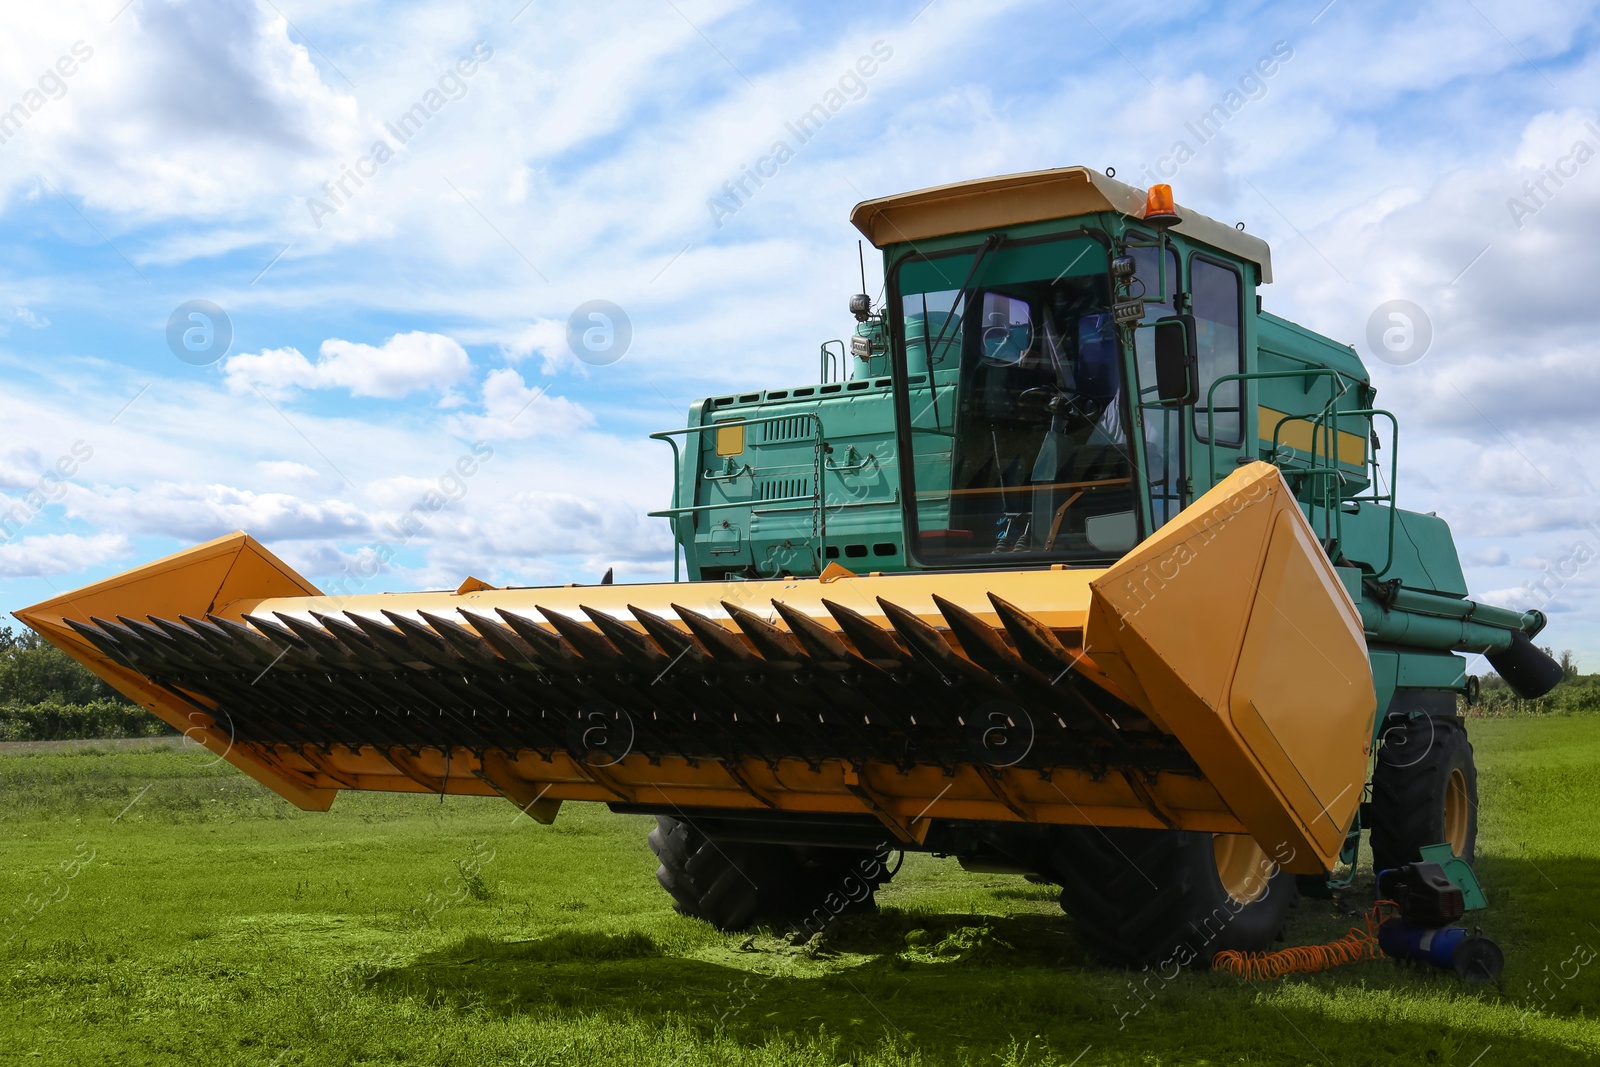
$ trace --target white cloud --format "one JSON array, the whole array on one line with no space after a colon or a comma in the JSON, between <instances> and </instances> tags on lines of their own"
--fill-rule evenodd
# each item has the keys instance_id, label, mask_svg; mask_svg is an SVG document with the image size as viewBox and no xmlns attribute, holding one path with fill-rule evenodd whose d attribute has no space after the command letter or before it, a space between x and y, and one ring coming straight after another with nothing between
<instances>
[{"instance_id":1,"label":"white cloud","mask_svg":"<svg viewBox=\"0 0 1600 1067\"><path fill-rule=\"evenodd\" d=\"M272 479L294 481L309 481L320 480L322 473L307 465L292 461L258 461L255 465L262 473Z\"/></svg>"},{"instance_id":2,"label":"white cloud","mask_svg":"<svg viewBox=\"0 0 1600 1067\"><path fill-rule=\"evenodd\" d=\"M1506 549L1500 546L1493 546L1476 549L1462 553L1462 559L1464 563L1488 567L1496 567L1503 566L1511 562L1510 556Z\"/></svg>"},{"instance_id":3,"label":"white cloud","mask_svg":"<svg viewBox=\"0 0 1600 1067\"><path fill-rule=\"evenodd\" d=\"M300 389L345 388L352 396L399 399L419 390L444 391L467 375L472 364L466 351L454 339L438 334L415 331L390 337L381 347L335 339L322 342L319 359L314 362L292 347L231 356L223 364L229 388L244 394L257 387L272 397L285 397Z\"/></svg>"},{"instance_id":4,"label":"white cloud","mask_svg":"<svg viewBox=\"0 0 1600 1067\"><path fill-rule=\"evenodd\" d=\"M26 537L13 543L0 544L0 577L12 578L47 576L77 572L125 558L130 554L133 546L125 536L114 534L44 534Z\"/></svg>"},{"instance_id":5,"label":"white cloud","mask_svg":"<svg viewBox=\"0 0 1600 1067\"><path fill-rule=\"evenodd\" d=\"M22 445L12 445L0 449L0 489L36 489L50 462L35 447Z\"/></svg>"},{"instance_id":6,"label":"white cloud","mask_svg":"<svg viewBox=\"0 0 1600 1067\"><path fill-rule=\"evenodd\" d=\"M481 390L483 414L458 416L453 422L456 433L475 439L510 439L540 436L565 437L579 432L594 424L594 416L582 406L564 397L550 395L546 386L531 389L515 369L501 368L487 374Z\"/></svg>"},{"instance_id":7,"label":"white cloud","mask_svg":"<svg viewBox=\"0 0 1600 1067\"><path fill-rule=\"evenodd\" d=\"M42 315L34 314L34 310L27 309L27 307L12 307L11 312L11 322L21 323L31 330L41 330L50 324L50 320Z\"/></svg>"},{"instance_id":8,"label":"white cloud","mask_svg":"<svg viewBox=\"0 0 1600 1067\"><path fill-rule=\"evenodd\" d=\"M27 119L25 130L0 158L0 192L35 186L38 173L94 211L114 213L121 223L180 217L203 220L254 214L290 183L313 183L323 156L358 135L356 102L348 86L324 84L306 46L292 41L286 21L267 5L222 5L146 0L109 21L103 5L89 0L63 0L13 21L0 48L0 66L25 84L49 73L62 55L74 59L72 74L60 80L66 89Z\"/></svg>"},{"instance_id":9,"label":"white cloud","mask_svg":"<svg viewBox=\"0 0 1600 1067\"><path fill-rule=\"evenodd\" d=\"M222 484L203 485L160 482L145 488L118 487L110 489L70 487L63 502L69 516L100 527L137 533L168 536L195 543L237 530L245 530L264 540L361 537L370 529L370 520L359 507L341 500L308 501L287 493L259 493Z\"/></svg>"},{"instance_id":10,"label":"white cloud","mask_svg":"<svg viewBox=\"0 0 1600 1067\"><path fill-rule=\"evenodd\" d=\"M670 550L670 536L665 522L644 518L636 508L602 493L588 496L534 491L521 493L490 508L484 516L479 558L505 563L538 563L551 557L578 556L615 560L658 558Z\"/></svg>"},{"instance_id":11,"label":"white cloud","mask_svg":"<svg viewBox=\"0 0 1600 1067\"><path fill-rule=\"evenodd\" d=\"M550 319L537 319L533 323L515 330L509 335L500 339L501 352L509 362L519 362L534 354L540 355L542 374L552 375L562 368L576 363L567 343L567 325L565 321Z\"/></svg>"}]
</instances>

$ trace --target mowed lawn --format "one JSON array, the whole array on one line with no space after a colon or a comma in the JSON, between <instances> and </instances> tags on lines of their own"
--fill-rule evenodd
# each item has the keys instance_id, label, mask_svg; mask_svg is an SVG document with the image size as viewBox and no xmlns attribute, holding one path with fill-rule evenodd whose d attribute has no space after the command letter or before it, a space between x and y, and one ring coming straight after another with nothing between
<instances>
[{"instance_id":1,"label":"mowed lawn","mask_svg":"<svg viewBox=\"0 0 1600 1067\"><path fill-rule=\"evenodd\" d=\"M1481 774L1480 869L1493 904L1481 924L1506 950L1507 972L1498 987L1476 988L1376 961L1264 986L1205 972L1168 976L1100 968L1086 961L1049 889L1014 877L967 874L950 862L910 855L874 915L840 922L811 944L793 945L779 930L727 936L675 914L654 881L647 820L570 804L553 827L536 825L503 801L343 794L330 814L302 814L204 752L174 741L3 747L0 764L0 1062L83 1064L749 1064L1453 1064L1459 1067L1583 1063L1600 1051L1600 715L1473 721ZM1294 913L1289 943L1326 942L1352 925L1330 902L1304 899ZM1370 872L1363 872L1360 903L1370 900Z\"/></svg>"}]
</instances>

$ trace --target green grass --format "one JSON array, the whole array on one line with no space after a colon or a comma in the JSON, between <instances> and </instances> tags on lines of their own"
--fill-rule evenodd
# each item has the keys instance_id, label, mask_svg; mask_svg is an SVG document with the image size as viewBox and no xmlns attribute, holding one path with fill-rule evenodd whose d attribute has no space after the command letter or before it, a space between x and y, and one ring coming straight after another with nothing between
<instances>
[{"instance_id":1,"label":"green grass","mask_svg":"<svg viewBox=\"0 0 1600 1067\"><path fill-rule=\"evenodd\" d=\"M1089 965L1047 889L1010 877L966 874L948 862L912 855L882 897L880 914L840 921L822 937L798 946L773 931L727 936L675 914L654 882L646 820L570 804L553 827L531 823L502 801L343 794L331 814L302 814L181 740L22 746L0 751L0 1062L86 1064L733 1064L1339 1064L1565 1065L1600 1057L1600 958L1578 967L1574 948L1600 944L1600 716L1576 715L1472 722L1482 775L1481 871L1493 904L1482 925L1507 951L1507 974L1498 987L1472 988L1377 961L1260 987L1212 974L1134 974ZM1292 944L1330 940L1352 923L1328 902L1302 900L1288 934Z\"/></svg>"}]
</instances>

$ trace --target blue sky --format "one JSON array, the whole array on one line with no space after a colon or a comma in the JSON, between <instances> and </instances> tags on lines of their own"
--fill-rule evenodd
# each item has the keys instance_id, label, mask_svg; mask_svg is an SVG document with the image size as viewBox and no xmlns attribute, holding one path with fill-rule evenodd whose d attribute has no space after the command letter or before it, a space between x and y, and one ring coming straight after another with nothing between
<instances>
[{"instance_id":1,"label":"blue sky","mask_svg":"<svg viewBox=\"0 0 1600 1067\"><path fill-rule=\"evenodd\" d=\"M857 269L850 206L864 198L972 177L1064 165L1112 166L1133 183L1160 169L1183 203L1267 238L1278 281L1264 289L1265 306L1363 350L1385 403L1402 416L1400 492L1406 505L1452 521L1474 590L1497 603L1547 607L1550 643L1600 667L1600 513L1595 494L1600 363L1592 354L1600 215L1600 77L1593 3L1019 3L764 4L645 0L575 4L98 0L17 14L0 47L0 112L22 105L0 148L0 490L32 517L0 545L0 608L13 609L210 537L244 527L321 585L351 571L476 442L493 453L366 589L454 586L469 572L497 583L670 577L666 526L644 513L667 504L670 454L644 435L681 424L695 396L811 379L818 342L845 334ZM1371 359L1365 337L1375 308L1398 298L1423 307L1433 327L1428 353L1404 367ZM199 367L177 359L166 343L168 317L191 299L220 305L234 330L226 356ZM621 306L633 331L626 354L606 366L578 361L567 342L568 316L592 299ZM844 104L734 211L725 193L815 103ZM401 144L387 128L421 102L428 117ZM1220 103L1228 118L1203 144L1190 126ZM372 162L380 138L394 158Z\"/></svg>"}]
</instances>

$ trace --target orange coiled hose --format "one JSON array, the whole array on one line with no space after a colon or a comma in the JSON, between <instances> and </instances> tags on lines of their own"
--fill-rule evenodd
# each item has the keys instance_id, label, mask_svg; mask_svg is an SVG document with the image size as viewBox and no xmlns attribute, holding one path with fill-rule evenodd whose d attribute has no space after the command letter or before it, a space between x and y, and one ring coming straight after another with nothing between
<instances>
[{"instance_id":1,"label":"orange coiled hose","mask_svg":"<svg viewBox=\"0 0 1600 1067\"><path fill-rule=\"evenodd\" d=\"M1382 957L1376 930L1384 918L1383 907L1397 907L1391 901L1379 901L1365 919L1364 927L1351 927L1346 935L1335 941L1322 945L1300 946L1265 952L1246 952L1226 950L1217 953L1212 960L1212 970L1238 975L1248 980L1259 981L1277 980L1288 975L1316 973L1344 965Z\"/></svg>"}]
</instances>

